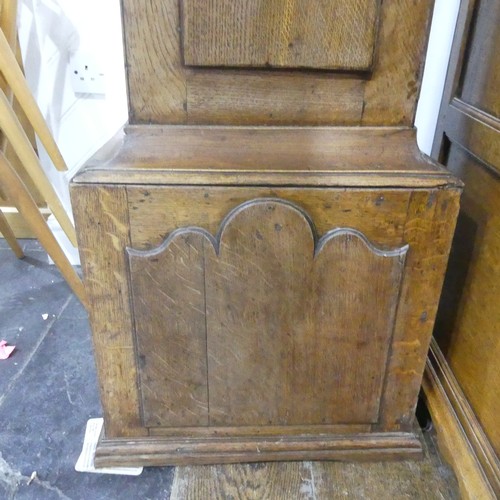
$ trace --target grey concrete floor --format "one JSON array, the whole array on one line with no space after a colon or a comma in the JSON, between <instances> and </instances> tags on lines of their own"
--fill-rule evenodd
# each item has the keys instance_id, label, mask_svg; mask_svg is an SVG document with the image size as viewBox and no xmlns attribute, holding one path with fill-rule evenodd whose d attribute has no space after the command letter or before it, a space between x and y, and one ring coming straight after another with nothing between
<instances>
[{"instance_id":1,"label":"grey concrete floor","mask_svg":"<svg viewBox=\"0 0 500 500\"><path fill-rule=\"evenodd\" d=\"M48 265L47 256L35 240L26 240L21 243L28 257L22 260L16 259L2 238L0 241L0 338L17 347L11 357L0 362L0 500L15 499L90 499L169 499L173 476L173 468L148 468L138 477L80 473L73 469L81 450L87 419L102 416L99 400L87 314L53 265ZM37 472L38 479L27 485L33 471Z\"/></svg>"},{"instance_id":2,"label":"grey concrete floor","mask_svg":"<svg viewBox=\"0 0 500 500\"><path fill-rule=\"evenodd\" d=\"M205 486L213 482L228 475L251 474L255 483L269 481L276 472L288 470L285 465L233 466L186 468L147 468L137 477L83 473L75 472L74 467L81 450L87 419L101 415L88 321L85 310L73 295L55 267L48 264L46 254L35 240L21 241L27 257L22 260L16 259L4 240L0 238L0 338L17 347L10 359L0 361L0 500L21 499L49 500L54 499L127 499L234 498L260 498L258 493L248 493L248 481L235 493L234 488L226 491L219 485L213 494ZM456 480L449 468L440 458L432 435L426 435L426 458L423 462L410 463L392 471L398 479L397 483L391 480L395 490L385 486L390 477L390 464L368 466L361 464L340 465L330 474L332 481L325 498L380 498L380 491L390 492L390 498L458 498ZM379 490L373 489L373 483L366 483L366 489L359 489L366 481L365 474L381 478ZM339 480L348 473L350 481L358 477L337 496ZM293 498L320 498L302 495L302 489ZM29 478L35 470L38 477L28 485ZM291 498L287 487L288 495L282 494L273 498ZM376 496L371 496L367 491L379 491Z\"/></svg>"}]
</instances>

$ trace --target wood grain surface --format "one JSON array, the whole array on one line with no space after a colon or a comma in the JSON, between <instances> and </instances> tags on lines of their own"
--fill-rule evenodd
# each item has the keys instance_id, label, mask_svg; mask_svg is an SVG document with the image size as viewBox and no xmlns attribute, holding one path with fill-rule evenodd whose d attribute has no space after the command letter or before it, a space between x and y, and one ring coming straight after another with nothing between
<instances>
[{"instance_id":1,"label":"wood grain surface","mask_svg":"<svg viewBox=\"0 0 500 500\"><path fill-rule=\"evenodd\" d=\"M398 187L431 187L446 186L457 181L444 168L421 153L416 144L415 129L406 128L312 127L293 127L152 126L127 128L125 135L119 136L108 154L91 160L74 178L72 182L104 182L129 184L140 183L146 174L149 184L212 185L241 185L360 186L371 188L383 186Z\"/></svg>"},{"instance_id":2,"label":"wood grain surface","mask_svg":"<svg viewBox=\"0 0 500 500\"><path fill-rule=\"evenodd\" d=\"M497 174L458 146L452 145L448 160L450 168L466 182L461 211L453 247L435 335L455 376L459 382L498 455L500 451L500 428L498 421L500 406L500 373L497 367L497 360L500 355L500 343L498 339L500 328L500 309L499 304L500 283L499 279L500 245L500 181Z\"/></svg>"},{"instance_id":3,"label":"wood grain surface","mask_svg":"<svg viewBox=\"0 0 500 500\"><path fill-rule=\"evenodd\" d=\"M354 129L269 129L222 127L139 127L130 131L137 145L152 144L153 148L134 149L124 136L111 149L108 158L82 172L73 183L74 192L96 192L80 202L79 219L86 204L96 216L85 223L86 248L99 248L100 257L91 257L107 281L120 284L107 307L98 292L93 303L97 341L103 346L99 371L105 382L106 411L110 411L110 428L99 444L97 460L101 465L143 463L149 465L294 459L381 459L418 456L420 447L411 425L462 185L446 171L416 152L413 129L367 129L356 136ZM309 174L299 166L309 155L296 159L286 149L298 152L308 143L317 169L338 157L340 172L327 168L317 187L307 185ZM263 172L263 186L255 185L250 172L259 168L260 144L269 149L270 163L281 167ZM378 168L371 153L383 154L390 143L400 152L392 169L381 162ZM110 337L106 308L121 313ZM177 301L187 296L176 317L163 293ZM202 352L206 341L206 377L203 364L189 354ZM363 178L368 173L378 179L385 175L389 188ZM116 206L109 207L108 189L117 190ZM336 187L333 178L345 168L344 184ZM102 186L102 179L115 176L119 186ZM201 298L204 294L206 325L200 320ZM108 365L127 372L126 384ZM189 136L207 147L188 146ZM368 169L349 166L348 156ZM400 249L410 245L405 263ZM207 183L203 166L216 182ZM117 341L116 354L106 347ZM121 416L113 403L122 401ZM200 284L200 269L204 269L203 290ZM204 382L207 396L206 411L203 401ZM273 176L277 185L266 183ZM287 161L297 168L287 170Z\"/></svg>"},{"instance_id":4,"label":"wood grain surface","mask_svg":"<svg viewBox=\"0 0 500 500\"><path fill-rule=\"evenodd\" d=\"M430 27L431 11L435 0L384 0L381 7L381 16L377 55L371 76L366 82L363 101L365 105L361 119L361 126L382 125L393 126L413 123L420 89L424 65L424 56Z\"/></svg>"},{"instance_id":5,"label":"wood grain surface","mask_svg":"<svg viewBox=\"0 0 500 500\"><path fill-rule=\"evenodd\" d=\"M415 432L403 433L376 432L342 435L330 434L277 435L268 437L256 435L252 436L224 437L217 436L207 437L194 437L187 435L175 437L153 437L118 439L107 438L101 435L96 451L95 460L96 467L151 465L174 465L277 461L286 460L319 460L364 461L404 459L418 459L422 457L422 445Z\"/></svg>"},{"instance_id":6,"label":"wood grain surface","mask_svg":"<svg viewBox=\"0 0 500 500\"><path fill-rule=\"evenodd\" d=\"M385 0L380 6L377 41L370 72L341 72L251 68L242 68L238 71L217 68L185 67L182 58L182 40L185 35L180 17L178 0L154 0L144 3L122 0L129 95L129 117L132 124L183 124L187 123L204 124L214 123L267 125L272 124L297 125L371 125L410 126L413 122L420 85L431 10L433 0ZM367 53L365 40L373 40L373 12L377 3L358 0L354 2L328 2L353 15L344 15L340 19L357 18L360 12L347 6L369 6L363 12L360 28L345 34L346 39L355 38L359 41L340 51L319 50L315 60L341 58L346 61L355 60L358 54ZM318 20L319 10L309 8L303 22L328 25L328 20ZM248 33L248 42L242 43L243 47L262 47L259 34ZM300 42L285 50L300 62ZM217 5L249 6L250 2L229 2L218 0ZM213 3L191 1L190 5L208 9ZM320 31L310 30L308 37L320 38ZM300 0L285 3L289 8L301 5ZM331 29L328 35L335 39L339 32ZM231 26L226 26L224 33L235 31ZM272 7L278 2L265 2ZM195 36L205 37L202 31Z\"/></svg>"},{"instance_id":7,"label":"wood grain surface","mask_svg":"<svg viewBox=\"0 0 500 500\"><path fill-rule=\"evenodd\" d=\"M373 247L361 233L345 229L327 233L317 242L307 214L285 201L257 199L238 207L226 218L218 236L218 254L207 258L207 314L210 409L210 425L282 425L352 423L368 423L377 421L381 387L402 269L404 249L384 252ZM379 304L369 311L359 308L373 292L377 295ZM375 361L369 364L362 361L368 355Z\"/></svg>"},{"instance_id":8,"label":"wood grain surface","mask_svg":"<svg viewBox=\"0 0 500 500\"><path fill-rule=\"evenodd\" d=\"M377 421L384 372L393 326L400 281L407 247L385 250L374 247L361 232L350 229L329 230L319 241L308 215L296 205L277 199L257 199L235 208L224 220L215 239L201 229L181 228L170 235L160 247L146 252L128 250L141 381L145 426L193 426L205 423L215 426L289 425L347 423L372 423ZM377 298L377 306L368 311L361 307L374 293ZM369 356L372 363L362 361Z\"/></svg>"},{"instance_id":9,"label":"wood grain surface","mask_svg":"<svg viewBox=\"0 0 500 500\"><path fill-rule=\"evenodd\" d=\"M238 498L249 500L318 500L408 498L423 500L459 500L457 481L437 452L433 437L426 436L424 444L425 455L423 460L416 462L406 461L375 463L311 462L244 464L176 467L172 487L171 500L196 500L200 498L211 498L215 499Z\"/></svg>"},{"instance_id":10,"label":"wood grain surface","mask_svg":"<svg viewBox=\"0 0 500 500\"><path fill-rule=\"evenodd\" d=\"M284 2L277 0L217 0L210 2L202 0L181 0L184 64L198 66L234 66L364 70L370 69L374 51L378 17L378 0L356 0L348 2L337 0L320 0L312 7L307 0L292 0Z\"/></svg>"},{"instance_id":11,"label":"wood grain surface","mask_svg":"<svg viewBox=\"0 0 500 500\"><path fill-rule=\"evenodd\" d=\"M469 30L470 39L466 40L468 53L464 62L461 86L457 93L457 97L471 106L482 111L491 116L500 120L500 101L498 89L500 85L500 52L498 48L500 44L500 4L494 0L484 0L480 2L476 2L474 18Z\"/></svg>"},{"instance_id":12,"label":"wood grain surface","mask_svg":"<svg viewBox=\"0 0 500 500\"><path fill-rule=\"evenodd\" d=\"M456 216L459 191L453 189L434 192L417 192L412 195L406 191L378 192L294 189L236 188L171 188L129 189L129 198L133 245L137 248L150 248L161 243L169 231L190 223L216 234L219 222L227 212L251 196L280 196L302 205L319 225L320 235L341 224L359 229L376 243L396 247L408 242L412 250L407 265L395 333L395 340L388 366L381 425L397 429L407 428L411 423L415 402L414 398L423 369L425 344L430 337L453 227L448 221ZM406 327L409 321L414 325L411 330ZM433 240L432 246L423 242Z\"/></svg>"},{"instance_id":13,"label":"wood grain surface","mask_svg":"<svg viewBox=\"0 0 500 500\"><path fill-rule=\"evenodd\" d=\"M500 494L500 461L482 427L436 341L432 339L422 386L424 391L426 404L432 416L432 420L437 432L440 451L453 468L458 480L463 498L472 500L479 498L487 500L497 499Z\"/></svg>"},{"instance_id":14,"label":"wood grain surface","mask_svg":"<svg viewBox=\"0 0 500 500\"><path fill-rule=\"evenodd\" d=\"M127 198L126 189L118 186L98 186L88 189L72 186L70 190L75 221L78 231L78 242L86 292L89 298L88 312L92 328L94 350L103 408L106 436L147 436L147 430L143 428L141 420L137 382L137 370L133 330L133 322L130 310L130 296L125 248L130 245Z\"/></svg>"},{"instance_id":15,"label":"wood grain surface","mask_svg":"<svg viewBox=\"0 0 500 500\"><path fill-rule=\"evenodd\" d=\"M318 234L322 235L335 227L350 227L358 230L377 246L398 247L405 245L403 234L411 191L397 189L381 190L309 188L216 186L212 187L150 186L127 186L129 210L131 243L133 248L145 250L159 246L172 231L185 226L198 226L212 234L216 234L224 217L239 205L251 199L274 197L284 199L301 206L309 215L313 221Z\"/></svg>"},{"instance_id":16,"label":"wood grain surface","mask_svg":"<svg viewBox=\"0 0 500 500\"><path fill-rule=\"evenodd\" d=\"M207 349L205 279L205 244L211 245L202 232L186 230L173 233L162 247L144 253L127 248L130 269L131 294L134 314L140 391L142 397L143 425L150 427L165 425L174 426L184 426L209 425L208 410Z\"/></svg>"},{"instance_id":17,"label":"wood grain surface","mask_svg":"<svg viewBox=\"0 0 500 500\"><path fill-rule=\"evenodd\" d=\"M425 366L425 361L432 333L459 207L461 190L453 188L446 190L426 191L416 191L412 193L408 208L403 238L411 250L408 255L398 308L391 353L387 368L380 423L383 428L394 430L407 429L412 425L416 403L415 395L418 394Z\"/></svg>"},{"instance_id":18,"label":"wood grain surface","mask_svg":"<svg viewBox=\"0 0 500 500\"><path fill-rule=\"evenodd\" d=\"M215 69L211 70L201 69L187 71L187 92L186 99L188 112L185 122L193 124L206 123L224 125L253 125L258 123L268 125L286 125L293 123L304 125L330 125L334 123L340 125L358 124L363 111L364 81L340 75L333 82L330 75L318 73L304 73L299 79L296 72L275 72L270 75L264 72L246 71L243 90L241 71Z\"/></svg>"},{"instance_id":19,"label":"wood grain surface","mask_svg":"<svg viewBox=\"0 0 500 500\"><path fill-rule=\"evenodd\" d=\"M500 96L498 89L500 78L500 60L498 48L500 37L500 5L493 0L463 0L460 7L433 148L433 156L440 159L465 185L461 207L447 271L434 334L437 342L432 367L434 371L426 379L432 415L439 423L441 441L449 453L450 462L459 477L464 498L490 498L486 490L492 490L494 499L500 495L500 428L497 421L500 408L500 373L498 369L500 321L499 295L500 282Z\"/></svg>"}]
</instances>

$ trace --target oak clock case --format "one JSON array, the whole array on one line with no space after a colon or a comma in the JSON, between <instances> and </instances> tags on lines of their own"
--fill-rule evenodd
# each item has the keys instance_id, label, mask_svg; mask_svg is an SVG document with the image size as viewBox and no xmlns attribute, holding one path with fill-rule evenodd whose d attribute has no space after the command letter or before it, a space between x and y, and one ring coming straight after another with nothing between
<instances>
[{"instance_id":1,"label":"oak clock case","mask_svg":"<svg viewBox=\"0 0 500 500\"><path fill-rule=\"evenodd\" d=\"M155 0L146 4L125 0L123 7L130 117L126 130L74 177L71 192L87 291L105 425L96 454L97 465L140 464L147 465L300 459L375 459L419 457L422 447L413 426L415 406L458 208L461 185L447 171L418 152L413 121L431 2L323 1L313 10L303 1Z\"/></svg>"}]
</instances>

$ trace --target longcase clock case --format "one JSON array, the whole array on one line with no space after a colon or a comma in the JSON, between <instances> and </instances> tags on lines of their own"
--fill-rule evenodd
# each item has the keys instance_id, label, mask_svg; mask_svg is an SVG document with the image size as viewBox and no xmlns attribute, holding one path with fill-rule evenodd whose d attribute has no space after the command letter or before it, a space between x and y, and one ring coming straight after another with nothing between
<instances>
[{"instance_id":1,"label":"longcase clock case","mask_svg":"<svg viewBox=\"0 0 500 500\"><path fill-rule=\"evenodd\" d=\"M414 412L459 203L461 183L417 149L413 124L431 6L431 1L323 0L311 4L305 0L153 0L147 3L123 0L124 34L129 92L130 125L74 177L71 190L89 306L105 424L96 455L96 465L151 465L297 459L371 459L419 457L422 447L414 428Z\"/></svg>"}]
</instances>

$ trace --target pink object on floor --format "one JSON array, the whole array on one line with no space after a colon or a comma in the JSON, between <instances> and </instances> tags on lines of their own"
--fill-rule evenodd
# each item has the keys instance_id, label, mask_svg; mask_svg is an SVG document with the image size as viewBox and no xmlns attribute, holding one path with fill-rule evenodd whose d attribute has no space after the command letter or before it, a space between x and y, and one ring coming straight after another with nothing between
<instances>
[{"instance_id":1,"label":"pink object on floor","mask_svg":"<svg viewBox=\"0 0 500 500\"><path fill-rule=\"evenodd\" d=\"M15 348L15 346L7 346L7 342L5 340L1 340L3 341L0 341L0 360L4 360L8 358L11 355Z\"/></svg>"}]
</instances>

